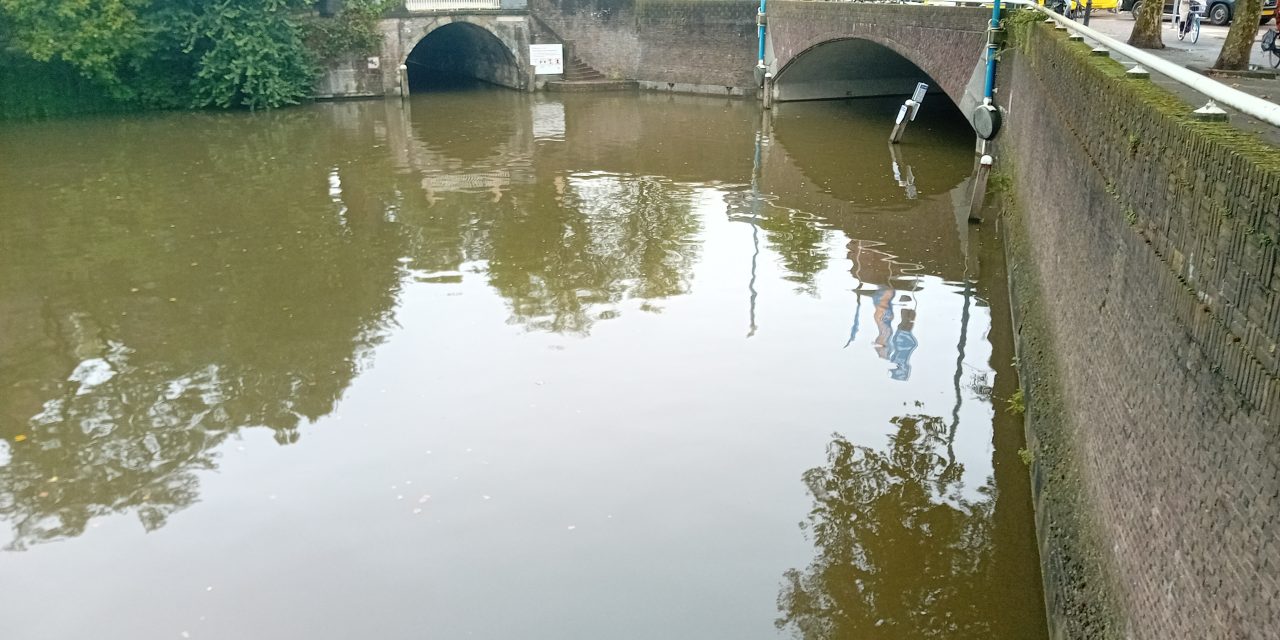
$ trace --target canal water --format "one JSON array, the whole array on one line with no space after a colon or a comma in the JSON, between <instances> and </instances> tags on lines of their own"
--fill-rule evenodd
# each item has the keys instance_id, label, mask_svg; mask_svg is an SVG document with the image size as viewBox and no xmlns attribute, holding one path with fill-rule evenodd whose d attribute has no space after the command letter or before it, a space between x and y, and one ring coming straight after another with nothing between
<instances>
[{"instance_id":1,"label":"canal water","mask_svg":"<svg viewBox=\"0 0 1280 640\"><path fill-rule=\"evenodd\" d=\"M398 100L324 104L266 113L155 114L11 125L0 128L0 610L5 640L221 638L540 639L1043 638L1045 629L1021 427L1007 407L1016 387L997 222L965 223L973 135L944 98L930 99L897 150L885 142L899 100L783 104L766 120L754 102L646 94L581 96L470 90Z\"/></svg>"}]
</instances>

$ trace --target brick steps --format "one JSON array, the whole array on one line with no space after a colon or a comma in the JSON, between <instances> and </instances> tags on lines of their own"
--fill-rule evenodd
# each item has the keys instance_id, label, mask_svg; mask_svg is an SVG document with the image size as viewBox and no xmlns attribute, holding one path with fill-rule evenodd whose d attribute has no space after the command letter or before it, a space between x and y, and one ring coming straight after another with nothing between
<instances>
[{"instance_id":1,"label":"brick steps","mask_svg":"<svg viewBox=\"0 0 1280 640\"><path fill-rule=\"evenodd\" d=\"M563 81L568 82L595 81L606 80L605 76L587 64L576 55L573 55L564 68Z\"/></svg>"}]
</instances>

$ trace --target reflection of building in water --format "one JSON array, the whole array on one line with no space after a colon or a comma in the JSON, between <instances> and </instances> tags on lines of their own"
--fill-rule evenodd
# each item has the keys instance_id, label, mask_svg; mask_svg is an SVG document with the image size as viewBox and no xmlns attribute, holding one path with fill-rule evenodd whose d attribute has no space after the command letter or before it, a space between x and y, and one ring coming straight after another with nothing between
<instances>
[{"instance_id":1,"label":"reflection of building in water","mask_svg":"<svg viewBox=\"0 0 1280 640\"><path fill-rule=\"evenodd\" d=\"M858 282L855 316L846 347L855 341L860 325L861 302L864 295L870 298L873 308L872 315L877 333L872 345L878 356L893 363L895 367L890 374L893 380L907 381L910 377L911 371L910 359L919 343L913 332L916 315L914 289L914 277L907 274L918 269L918 265L898 262L895 256L877 248L883 244L855 239L848 244L848 255L853 264L851 271ZM900 293L895 282L910 283L913 291ZM901 316L896 331L893 322L896 314ZM870 292L864 290L869 286L875 286ZM896 313L895 304L899 307L900 314Z\"/></svg>"},{"instance_id":2,"label":"reflection of building in water","mask_svg":"<svg viewBox=\"0 0 1280 640\"><path fill-rule=\"evenodd\" d=\"M456 110L474 108L474 101L463 102L446 95L433 98L428 105L419 105L416 110L411 102L405 102L400 115L403 132L396 143L404 150L397 154L408 167L421 176L421 186L429 204L434 204L442 193L491 192L496 203L514 185L533 185L536 181L533 168L536 123L531 117L510 118L510 109L504 109L490 119L479 113L469 120L451 114ZM437 124L442 121L475 123L471 126L442 127ZM431 117L415 118L415 110ZM516 113L529 113L518 109Z\"/></svg>"}]
</instances>

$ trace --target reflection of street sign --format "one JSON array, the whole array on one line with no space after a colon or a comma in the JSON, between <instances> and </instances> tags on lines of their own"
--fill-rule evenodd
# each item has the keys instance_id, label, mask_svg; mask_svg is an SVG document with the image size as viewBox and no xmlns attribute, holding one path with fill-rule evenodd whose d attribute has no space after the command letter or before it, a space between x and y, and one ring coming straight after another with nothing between
<instances>
[{"instance_id":1,"label":"reflection of street sign","mask_svg":"<svg viewBox=\"0 0 1280 640\"><path fill-rule=\"evenodd\" d=\"M563 73L563 44L532 44L529 49L531 62L537 75L554 75Z\"/></svg>"}]
</instances>

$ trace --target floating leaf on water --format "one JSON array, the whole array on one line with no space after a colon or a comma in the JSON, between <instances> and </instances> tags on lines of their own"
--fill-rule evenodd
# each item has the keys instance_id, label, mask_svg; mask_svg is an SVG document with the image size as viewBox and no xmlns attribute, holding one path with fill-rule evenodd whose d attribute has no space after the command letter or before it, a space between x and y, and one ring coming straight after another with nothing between
<instances>
[{"instance_id":1,"label":"floating leaf on water","mask_svg":"<svg viewBox=\"0 0 1280 640\"><path fill-rule=\"evenodd\" d=\"M24 434L19 434L13 437L15 442L22 442L26 440L27 440L27 436Z\"/></svg>"}]
</instances>

